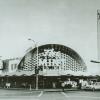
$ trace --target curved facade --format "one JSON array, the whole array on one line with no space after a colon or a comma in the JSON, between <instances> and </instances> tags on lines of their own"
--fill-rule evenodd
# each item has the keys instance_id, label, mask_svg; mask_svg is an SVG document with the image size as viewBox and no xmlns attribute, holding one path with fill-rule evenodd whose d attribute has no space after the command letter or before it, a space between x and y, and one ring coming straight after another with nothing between
<instances>
[{"instance_id":1,"label":"curved facade","mask_svg":"<svg viewBox=\"0 0 100 100\"><path fill-rule=\"evenodd\" d=\"M54 76L65 75L69 74L76 75L79 73L86 72L87 68L83 60L77 52L70 48L63 45L55 44L45 44L47 45L38 46L40 47L36 48L33 49L24 56L18 66L19 71L20 70L27 71L33 71L33 74L37 73L36 72L36 68L37 70L38 69L38 73L39 75L48 76ZM38 68L37 68L37 64L38 64ZM38 53L38 57L37 55Z\"/></svg>"}]
</instances>

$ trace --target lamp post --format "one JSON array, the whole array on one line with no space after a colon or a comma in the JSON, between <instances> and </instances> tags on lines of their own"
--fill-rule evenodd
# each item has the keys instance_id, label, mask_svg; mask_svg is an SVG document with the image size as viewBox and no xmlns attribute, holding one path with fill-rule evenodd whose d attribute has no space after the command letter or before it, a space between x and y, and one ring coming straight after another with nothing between
<instances>
[{"instance_id":1,"label":"lamp post","mask_svg":"<svg viewBox=\"0 0 100 100\"><path fill-rule=\"evenodd\" d=\"M35 46L37 49L37 65L35 69L36 79L36 90L38 90L38 45L35 41L30 38L28 40L32 41L33 43L34 41Z\"/></svg>"}]
</instances>

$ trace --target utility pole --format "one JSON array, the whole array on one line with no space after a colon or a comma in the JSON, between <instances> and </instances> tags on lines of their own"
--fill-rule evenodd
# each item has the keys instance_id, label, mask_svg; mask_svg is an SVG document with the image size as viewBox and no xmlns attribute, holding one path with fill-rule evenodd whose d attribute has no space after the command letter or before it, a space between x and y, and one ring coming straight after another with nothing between
<instances>
[{"instance_id":1,"label":"utility pole","mask_svg":"<svg viewBox=\"0 0 100 100\"><path fill-rule=\"evenodd\" d=\"M38 64L38 45L35 41L30 38L27 40L30 40L35 44L37 56L37 66L35 68L36 80L36 90L38 90L38 75L39 71Z\"/></svg>"}]
</instances>

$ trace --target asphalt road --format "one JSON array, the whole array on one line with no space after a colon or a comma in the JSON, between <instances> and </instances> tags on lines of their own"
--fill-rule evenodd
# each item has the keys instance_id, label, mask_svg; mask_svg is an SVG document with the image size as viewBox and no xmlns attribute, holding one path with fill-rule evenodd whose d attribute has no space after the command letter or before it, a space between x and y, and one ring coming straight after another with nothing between
<instances>
[{"instance_id":1,"label":"asphalt road","mask_svg":"<svg viewBox=\"0 0 100 100\"><path fill-rule=\"evenodd\" d=\"M72 91L60 92L62 91L58 92L54 92L40 91L32 91L26 90L28 91L24 90L0 90L0 100L100 100L100 91L94 91L96 92L90 91Z\"/></svg>"}]
</instances>

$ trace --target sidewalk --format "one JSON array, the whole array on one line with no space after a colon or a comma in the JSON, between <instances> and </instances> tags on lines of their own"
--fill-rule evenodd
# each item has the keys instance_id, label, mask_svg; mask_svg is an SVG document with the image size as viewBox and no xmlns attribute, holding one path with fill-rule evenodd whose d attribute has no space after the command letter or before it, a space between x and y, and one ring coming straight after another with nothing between
<instances>
[{"instance_id":1,"label":"sidewalk","mask_svg":"<svg viewBox=\"0 0 100 100\"><path fill-rule=\"evenodd\" d=\"M61 89L41 89L35 90L37 89L32 89L26 88L28 89L22 88L1 88L0 86L0 89L7 90L17 90L30 91L38 91L51 92L61 92L63 90ZM81 91L78 89L64 89L64 91Z\"/></svg>"}]
</instances>

